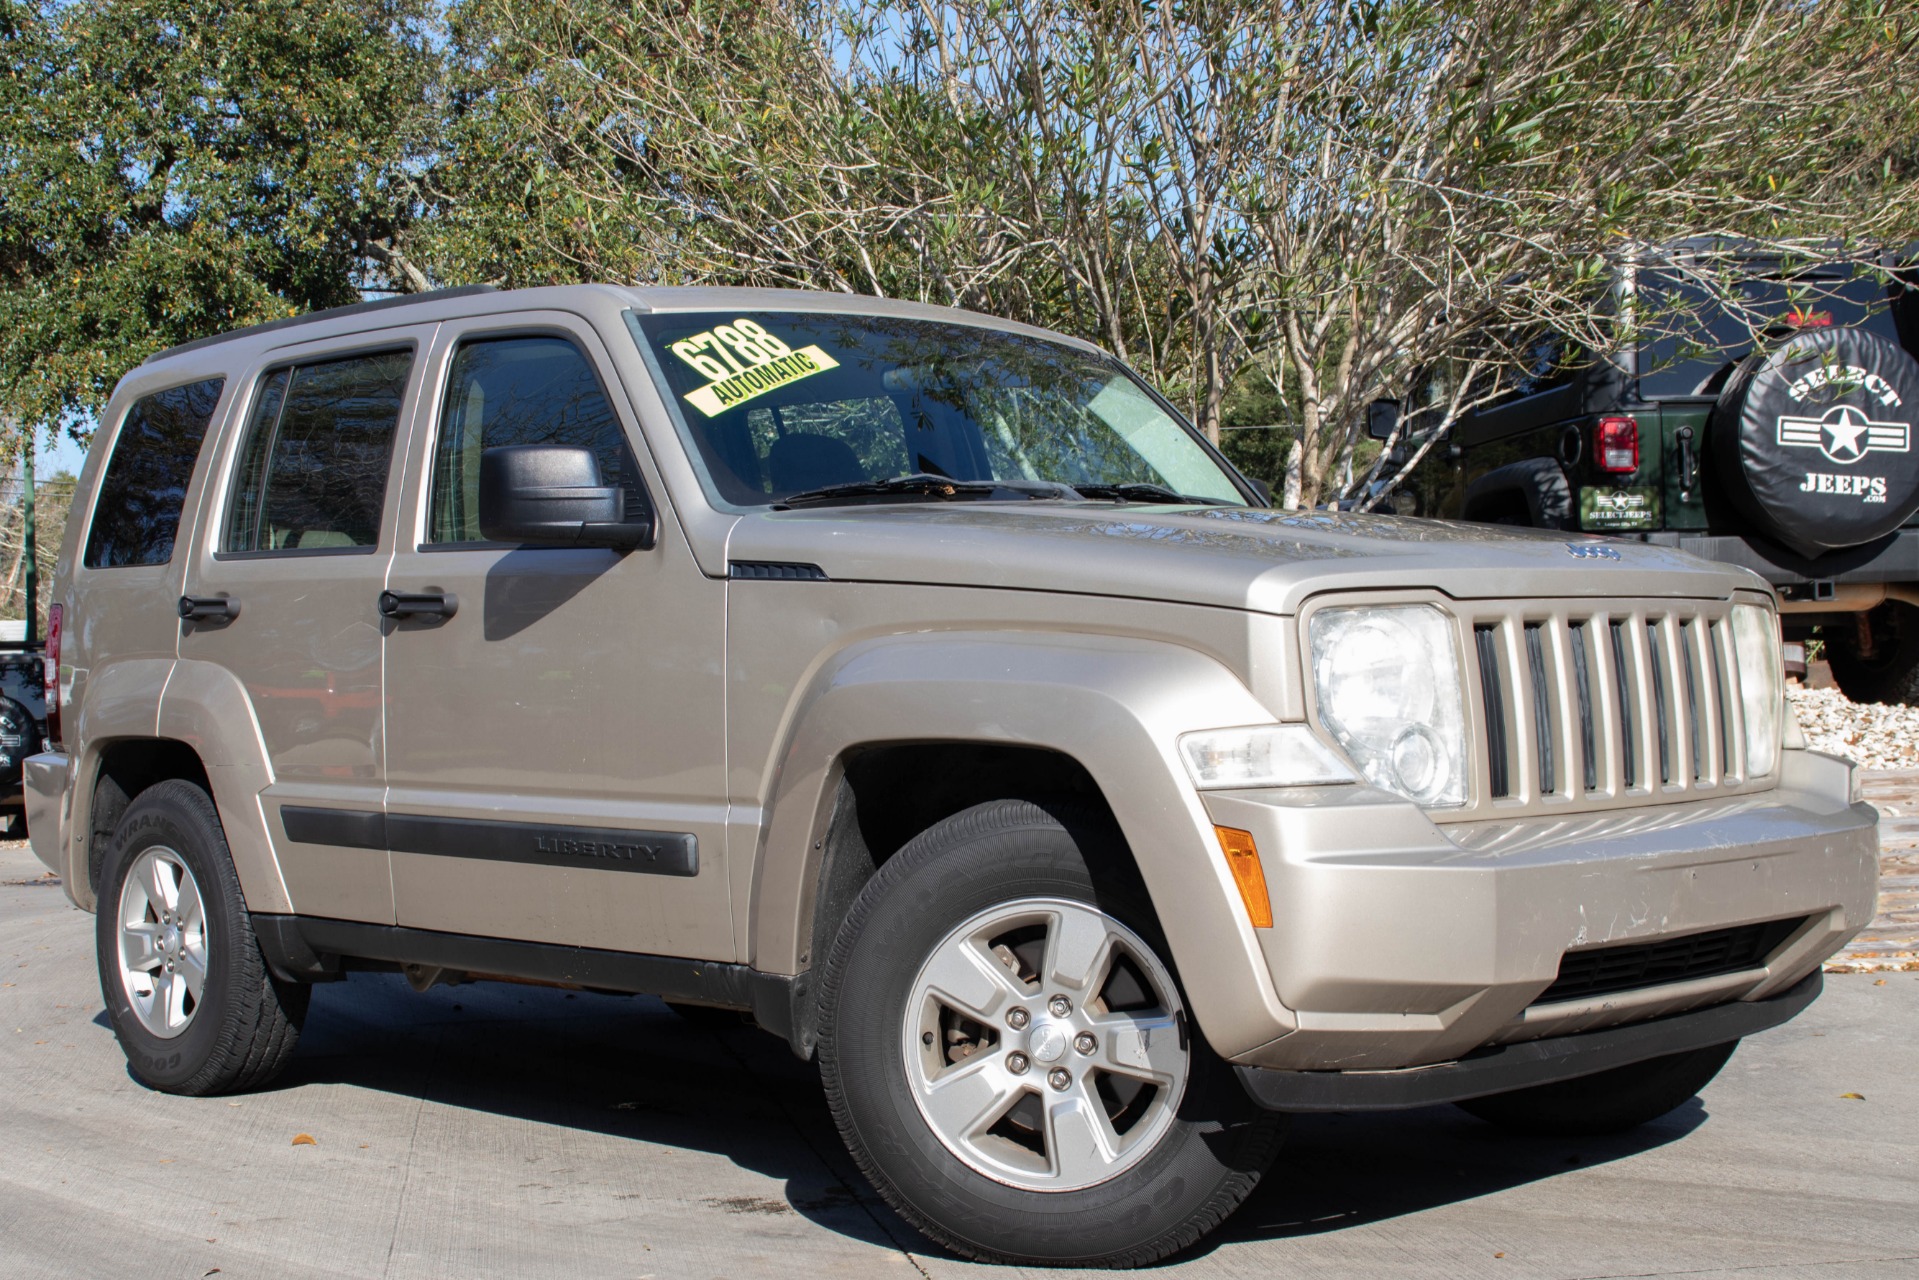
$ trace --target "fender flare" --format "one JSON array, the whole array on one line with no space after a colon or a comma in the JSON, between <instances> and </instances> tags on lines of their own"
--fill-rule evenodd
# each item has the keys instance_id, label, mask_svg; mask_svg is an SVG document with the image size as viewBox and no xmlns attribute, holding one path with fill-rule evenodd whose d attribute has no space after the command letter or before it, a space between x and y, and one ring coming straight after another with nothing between
<instances>
[{"instance_id":1,"label":"fender flare","mask_svg":"<svg viewBox=\"0 0 1919 1280\"><path fill-rule=\"evenodd\" d=\"M1225 861L1213 846L1212 824L1177 755L1176 738L1190 730L1272 722L1276 718L1229 669L1196 651L1160 642L1112 636L934 632L876 638L850 646L827 661L795 699L789 730L769 765L762 794L771 796L746 903L750 964L762 972L792 976L804 971L828 824L832 821L845 753L861 745L907 741L969 741L1054 750L1077 760L1099 786L1132 849L1197 1018L1217 1051L1230 1056L1269 1041L1297 1025L1281 1002Z\"/></svg>"},{"instance_id":2,"label":"fender flare","mask_svg":"<svg viewBox=\"0 0 1919 1280\"><path fill-rule=\"evenodd\" d=\"M157 736L182 742L195 752L205 769L247 905L254 912L288 914L294 910L273 846L260 797L274 779L258 721L244 685L231 671L213 662L179 659L162 696L157 718Z\"/></svg>"},{"instance_id":3,"label":"fender flare","mask_svg":"<svg viewBox=\"0 0 1919 1280\"><path fill-rule=\"evenodd\" d=\"M1510 501L1516 497L1525 507L1532 527L1548 529L1574 529L1577 525L1569 479L1557 460L1552 458L1533 458L1499 467L1475 479L1468 485L1462 511L1462 519L1476 520L1475 508L1494 504L1496 500Z\"/></svg>"},{"instance_id":4,"label":"fender flare","mask_svg":"<svg viewBox=\"0 0 1919 1280\"><path fill-rule=\"evenodd\" d=\"M86 744L86 753L74 761L72 804L65 831L63 883L72 902L86 910L95 909L89 865L92 840L92 807L103 751L124 739L149 739L156 736L157 709L152 690L164 687L176 662L171 657L129 658L75 675L85 681L85 698L75 700L78 710L65 732L67 741Z\"/></svg>"}]
</instances>

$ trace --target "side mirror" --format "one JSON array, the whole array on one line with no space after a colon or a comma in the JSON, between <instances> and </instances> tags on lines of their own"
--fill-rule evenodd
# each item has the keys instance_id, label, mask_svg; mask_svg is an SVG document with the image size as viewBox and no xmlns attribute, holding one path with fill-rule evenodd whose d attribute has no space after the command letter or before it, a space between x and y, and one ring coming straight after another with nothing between
<instances>
[{"instance_id":1,"label":"side mirror","mask_svg":"<svg viewBox=\"0 0 1919 1280\"><path fill-rule=\"evenodd\" d=\"M624 550L652 546L653 522L627 522L624 514L625 490L602 485L597 463L590 449L561 446L510 446L485 449L480 462L479 516L482 535L489 540L549 546L598 546Z\"/></svg>"},{"instance_id":2,"label":"side mirror","mask_svg":"<svg viewBox=\"0 0 1919 1280\"><path fill-rule=\"evenodd\" d=\"M1396 400L1381 399L1370 402L1367 409L1366 435L1373 440L1383 441L1391 437L1398 426L1400 418L1399 404Z\"/></svg>"}]
</instances>

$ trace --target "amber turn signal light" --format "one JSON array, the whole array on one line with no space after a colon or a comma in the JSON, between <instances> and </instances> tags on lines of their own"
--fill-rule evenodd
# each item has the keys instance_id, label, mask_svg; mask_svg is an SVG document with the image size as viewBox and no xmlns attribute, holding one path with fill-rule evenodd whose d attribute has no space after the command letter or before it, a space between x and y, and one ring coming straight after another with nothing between
<instances>
[{"instance_id":1,"label":"amber turn signal light","mask_svg":"<svg viewBox=\"0 0 1919 1280\"><path fill-rule=\"evenodd\" d=\"M1259 854L1253 836L1246 831L1216 825L1215 831L1252 924L1258 928L1270 928L1273 922L1269 895Z\"/></svg>"}]
</instances>

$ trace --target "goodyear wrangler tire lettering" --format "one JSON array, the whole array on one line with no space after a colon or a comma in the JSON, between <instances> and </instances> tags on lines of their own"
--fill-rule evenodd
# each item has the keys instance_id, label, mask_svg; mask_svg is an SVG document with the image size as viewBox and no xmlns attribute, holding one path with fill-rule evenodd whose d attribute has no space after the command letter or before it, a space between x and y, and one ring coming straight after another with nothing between
<instances>
[{"instance_id":1,"label":"goodyear wrangler tire lettering","mask_svg":"<svg viewBox=\"0 0 1919 1280\"><path fill-rule=\"evenodd\" d=\"M1919 363L1892 342L1858 329L1819 329L1800 332L1768 356L1751 356L1738 367L1713 410L1707 435L1713 459L1731 501L1767 535L1807 557L1871 541L1897 529L1919 509Z\"/></svg>"}]
</instances>

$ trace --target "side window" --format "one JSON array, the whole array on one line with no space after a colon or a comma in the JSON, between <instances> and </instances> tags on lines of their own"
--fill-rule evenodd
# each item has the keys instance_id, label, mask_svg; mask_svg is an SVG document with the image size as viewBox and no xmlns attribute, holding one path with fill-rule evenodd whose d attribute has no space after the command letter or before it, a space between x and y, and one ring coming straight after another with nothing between
<instances>
[{"instance_id":1,"label":"side window","mask_svg":"<svg viewBox=\"0 0 1919 1280\"><path fill-rule=\"evenodd\" d=\"M1519 353L1519 366L1510 377L1510 395L1515 398L1531 395L1565 385L1579 369L1582 354L1576 344L1558 333L1546 331L1535 336L1523 345Z\"/></svg>"},{"instance_id":2,"label":"side window","mask_svg":"<svg viewBox=\"0 0 1919 1280\"><path fill-rule=\"evenodd\" d=\"M559 445L589 448L596 454L603 484L626 489L628 516L644 515L646 507L635 460L590 361L574 343L561 337L531 335L466 341L457 348L449 372L434 455L428 531L429 545L484 541L479 525L478 494L481 457L486 448L519 445Z\"/></svg>"},{"instance_id":3,"label":"side window","mask_svg":"<svg viewBox=\"0 0 1919 1280\"><path fill-rule=\"evenodd\" d=\"M235 477L222 549L229 552L329 550L372 547L377 541L396 428L412 359L410 352L386 352L291 366L269 373L262 386Z\"/></svg>"},{"instance_id":4,"label":"side window","mask_svg":"<svg viewBox=\"0 0 1919 1280\"><path fill-rule=\"evenodd\" d=\"M128 412L102 479L83 559L85 568L165 564L171 560L185 493L224 380L217 377L156 393L138 400Z\"/></svg>"}]
</instances>

